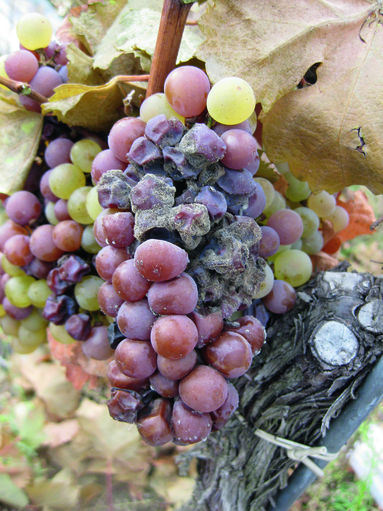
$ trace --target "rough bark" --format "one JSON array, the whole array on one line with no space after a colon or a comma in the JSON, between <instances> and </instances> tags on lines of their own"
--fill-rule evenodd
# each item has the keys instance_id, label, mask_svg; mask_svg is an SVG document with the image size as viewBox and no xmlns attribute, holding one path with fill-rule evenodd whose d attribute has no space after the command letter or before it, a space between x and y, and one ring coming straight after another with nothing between
<instances>
[{"instance_id":1,"label":"rough bark","mask_svg":"<svg viewBox=\"0 0 383 511\"><path fill-rule=\"evenodd\" d=\"M298 464L288 457L285 450L255 436L254 429L259 428L276 435L308 445L319 445L333 418L339 415L347 401L357 398L357 389L383 351L383 309L382 300L383 280L367 274L349 273L343 265L334 271L321 273L298 292L298 300L294 309L281 317L273 317L268 328L268 340L260 355L256 357L248 374L234 382L240 394L240 409L222 431L210 435L208 440L199 444L179 458L181 470L186 470L191 459L196 457L198 461L198 477L192 500L183 507L182 511L264 511L270 508L270 501L280 487L285 487L288 477Z\"/></svg>"}]
</instances>

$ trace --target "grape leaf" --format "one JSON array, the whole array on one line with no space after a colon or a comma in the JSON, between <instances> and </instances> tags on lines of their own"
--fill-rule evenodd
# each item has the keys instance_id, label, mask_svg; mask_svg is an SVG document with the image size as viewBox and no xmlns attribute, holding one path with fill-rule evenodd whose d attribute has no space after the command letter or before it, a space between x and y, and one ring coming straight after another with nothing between
<instances>
[{"instance_id":1,"label":"grape leaf","mask_svg":"<svg viewBox=\"0 0 383 511\"><path fill-rule=\"evenodd\" d=\"M360 1L347 2L353 6L361 5L359 13L345 18L335 26L322 26L315 30L318 43L323 40L323 57L313 59L322 62L317 71L317 81L314 85L292 91L278 101L263 118L263 142L268 156L277 163L287 161L295 176L308 182L314 191L324 189L332 193L352 184L363 184L375 193L382 193L383 189L383 117L380 113L383 90L382 56L383 34L379 14L369 16ZM370 6L369 2L361 2Z\"/></svg>"},{"instance_id":2,"label":"grape leaf","mask_svg":"<svg viewBox=\"0 0 383 511\"><path fill-rule=\"evenodd\" d=\"M116 61L124 59L125 74L136 74L144 70L149 71L152 57L154 51L162 8L162 0L129 0L124 2L124 8L118 12L114 10L115 18L111 24L112 15L108 19L108 24L103 18L103 11L99 4L90 7L77 18L71 19L75 33L84 41L90 52L94 57L94 69L107 70L116 65ZM198 26L186 26L184 32L178 56L178 62L184 62L190 60L194 55L196 47L202 42L203 38Z\"/></svg>"},{"instance_id":3,"label":"grape leaf","mask_svg":"<svg viewBox=\"0 0 383 511\"><path fill-rule=\"evenodd\" d=\"M0 193L10 194L22 188L38 149L42 127L42 117L39 113L29 112L17 104L13 96L0 92Z\"/></svg>"},{"instance_id":4,"label":"grape leaf","mask_svg":"<svg viewBox=\"0 0 383 511\"><path fill-rule=\"evenodd\" d=\"M12 480L9 475L4 473L0 473L0 486L1 490L0 497L0 501L4 503L12 506L23 507L28 504L28 499L24 492L14 484Z\"/></svg>"},{"instance_id":5,"label":"grape leaf","mask_svg":"<svg viewBox=\"0 0 383 511\"><path fill-rule=\"evenodd\" d=\"M44 114L55 114L59 120L71 126L81 126L95 131L106 130L110 128L113 123L124 115L122 101L129 92L134 91L132 100L133 104L138 105L140 100L140 96L144 98L145 90L141 83L126 83L121 76L117 76L105 84L96 86L69 83L58 86L55 90L55 93L50 97L48 102L42 104L42 110Z\"/></svg>"}]
</instances>

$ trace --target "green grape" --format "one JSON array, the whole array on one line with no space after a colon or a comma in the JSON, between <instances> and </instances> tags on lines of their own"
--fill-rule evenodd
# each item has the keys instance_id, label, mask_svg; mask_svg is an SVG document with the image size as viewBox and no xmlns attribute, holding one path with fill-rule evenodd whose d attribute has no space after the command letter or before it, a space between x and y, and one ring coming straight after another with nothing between
<instances>
[{"instance_id":1,"label":"green grape","mask_svg":"<svg viewBox=\"0 0 383 511\"><path fill-rule=\"evenodd\" d=\"M310 236L303 238L302 239L302 245L301 249L308 254L313 255L318 253L323 247L324 243L323 236L321 232L317 230L313 232Z\"/></svg>"},{"instance_id":2,"label":"green grape","mask_svg":"<svg viewBox=\"0 0 383 511\"><path fill-rule=\"evenodd\" d=\"M51 225L57 225L59 222L57 218L56 217L54 210L55 205L54 203L49 201L45 206L44 211L46 217L48 221Z\"/></svg>"},{"instance_id":3,"label":"green grape","mask_svg":"<svg viewBox=\"0 0 383 511\"><path fill-rule=\"evenodd\" d=\"M17 336L20 324L20 321L16 320L10 316L6 315L0 319L0 323L3 330L6 335Z\"/></svg>"},{"instance_id":4,"label":"green grape","mask_svg":"<svg viewBox=\"0 0 383 511\"><path fill-rule=\"evenodd\" d=\"M92 218L93 222L103 210L103 209L99 202L98 197L98 189L96 185L95 187L91 188L86 198L86 207L88 215Z\"/></svg>"},{"instance_id":5,"label":"green grape","mask_svg":"<svg viewBox=\"0 0 383 511\"><path fill-rule=\"evenodd\" d=\"M266 218L269 218L273 213L282 209L286 208L286 201L282 194L279 192L275 190L274 195L273 201L269 207L264 209L263 214Z\"/></svg>"},{"instance_id":6,"label":"green grape","mask_svg":"<svg viewBox=\"0 0 383 511\"><path fill-rule=\"evenodd\" d=\"M77 302L81 308L90 311L95 311L99 310L99 306L97 298L98 291L100 287L104 281L100 278L96 276L90 275L83 278L83 280L75 285L74 292Z\"/></svg>"},{"instance_id":7,"label":"green grape","mask_svg":"<svg viewBox=\"0 0 383 511\"><path fill-rule=\"evenodd\" d=\"M178 118L185 125L185 118L174 111L168 102L164 93L155 93L150 96L144 100L140 107L140 117L144 122L148 122L152 118L163 113L167 119Z\"/></svg>"},{"instance_id":8,"label":"green grape","mask_svg":"<svg viewBox=\"0 0 383 511\"><path fill-rule=\"evenodd\" d=\"M255 181L262 186L266 199L266 204L265 209L270 208L270 207L273 202L275 195L275 190L271 182L269 181L265 178L259 177L257 177L253 179Z\"/></svg>"},{"instance_id":9,"label":"green grape","mask_svg":"<svg viewBox=\"0 0 383 511\"><path fill-rule=\"evenodd\" d=\"M53 31L52 26L48 18L38 13L27 13L18 22L16 26L16 31L18 39L22 46L29 50L34 50L47 47L50 43Z\"/></svg>"},{"instance_id":10,"label":"green grape","mask_svg":"<svg viewBox=\"0 0 383 511\"><path fill-rule=\"evenodd\" d=\"M307 206L315 212L320 218L327 217L333 213L335 209L336 203L334 196L333 196L324 190L316 194L311 194L308 198L307 202Z\"/></svg>"},{"instance_id":11,"label":"green grape","mask_svg":"<svg viewBox=\"0 0 383 511\"><path fill-rule=\"evenodd\" d=\"M330 221L334 230L336 233L344 229L348 226L349 222L349 215L347 211L342 207L340 206L336 206L333 212L329 215L328 216L324 216L323 218Z\"/></svg>"},{"instance_id":12,"label":"green grape","mask_svg":"<svg viewBox=\"0 0 383 511\"><path fill-rule=\"evenodd\" d=\"M89 216L86 205L86 200L88 195L92 188L93 187L87 186L83 186L73 191L68 200L67 204L68 212L72 219L81 224L89 224L93 223L93 219Z\"/></svg>"},{"instance_id":13,"label":"green grape","mask_svg":"<svg viewBox=\"0 0 383 511\"><path fill-rule=\"evenodd\" d=\"M34 331L30 330L23 325L20 325L18 336L20 345L24 347L30 347L36 349L40 345L46 341L46 327Z\"/></svg>"},{"instance_id":14,"label":"green grape","mask_svg":"<svg viewBox=\"0 0 383 511\"><path fill-rule=\"evenodd\" d=\"M253 298L258 299L262 298L268 294L269 294L272 289L274 281L274 275L272 270L268 264L266 264L264 268L265 277L260 286L257 292Z\"/></svg>"},{"instance_id":15,"label":"green grape","mask_svg":"<svg viewBox=\"0 0 383 511\"><path fill-rule=\"evenodd\" d=\"M307 199L311 193L308 183L300 180L296 178L290 173L285 173L284 176L288 183L288 187L285 194L287 199L294 202L299 202Z\"/></svg>"},{"instance_id":16,"label":"green grape","mask_svg":"<svg viewBox=\"0 0 383 511\"><path fill-rule=\"evenodd\" d=\"M41 312L36 309L37 310L33 310L31 314L20 322L23 327L28 330L34 332L46 328L48 324L48 321L43 318L41 314Z\"/></svg>"},{"instance_id":17,"label":"green grape","mask_svg":"<svg viewBox=\"0 0 383 511\"><path fill-rule=\"evenodd\" d=\"M9 275L13 277L16 276L21 276L25 275L25 272L18 266L11 264L7 259L4 254L1 257L1 264L4 271Z\"/></svg>"},{"instance_id":18,"label":"green grape","mask_svg":"<svg viewBox=\"0 0 383 511\"><path fill-rule=\"evenodd\" d=\"M299 214L302 220L303 224L303 230L302 237L307 237L319 229L320 220L318 216L312 209L303 206L295 209L294 211Z\"/></svg>"},{"instance_id":19,"label":"green grape","mask_svg":"<svg viewBox=\"0 0 383 511\"><path fill-rule=\"evenodd\" d=\"M55 340L64 344L70 344L76 342L77 342L74 338L69 335L65 329L64 325L55 325L54 323L50 323L49 326L49 330L51 334Z\"/></svg>"},{"instance_id":20,"label":"green grape","mask_svg":"<svg viewBox=\"0 0 383 511\"><path fill-rule=\"evenodd\" d=\"M18 337L16 337L12 339L11 344L13 352L17 353L18 354L29 354L33 352L38 346L39 345L33 346L35 345L28 346L21 343Z\"/></svg>"},{"instance_id":21,"label":"green grape","mask_svg":"<svg viewBox=\"0 0 383 511\"><path fill-rule=\"evenodd\" d=\"M3 306L4 305L0 305L0 318L4 317L6 314L6 312Z\"/></svg>"},{"instance_id":22,"label":"green grape","mask_svg":"<svg viewBox=\"0 0 383 511\"><path fill-rule=\"evenodd\" d=\"M12 277L8 280L5 286L5 294L8 299L14 306L22 308L27 307L31 305L31 301L27 294L29 286L34 282L33 277L25 275Z\"/></svg>"},{"instance_id":23,"label":"green grape","mask_svg":"<svg viewBox=\"0 0 383 511\"><path fill-rule=\"evenodd\" d=\"M296 249L301 250L302 248L302 240L301 238L299 239L292 244L290 246L291 249Z\"/></svg>"},{"instance_id":24,"label":"green grape","mask_svg":"<svg viewBox=\"0 0 383 511\"><path fill-rule=\"evenodd\" d=\"M249 84L243 79L236 77L228 77L220 80L214 84L209 93L207 99L207 109L211 117L216 121L223 124L230 125L241 123L250 117L254 111L256 102L253 90Z\"/></svg>"},{"instance_id":25,"label":"green grape","mask_svg":"<svg viewBox=\"0 0 383 511\"><path fill-rule=\"evenodd\" d=\"M310 278L312 273L312 263L310 257L303 251L295 249L291 249L278 254L274 261L274 270L275 278L281 280L288 282L291 286L296 287L300 286L307 282Z\"/></svg>"},{"instance_id":26,"label":"green grape","mask_svg":"<svg viewBox=\"0 0 383 511\"><path fill-rule=\"evenodd\" d=\"M284 162L280 163L275 163L275 165L280 174L285 175L286 173L290 173L290 170L289 165L287 162Z\"/></svg>"},{"instance_id":27,"label":"green grape","mask_svg":"<svg viewBox=\"0 0 383 511\"><path fill-rule=\"evenodd\" d=\"M39 308L43 308L45 305L47 299L52 293L51 289L48 286L46 280L39 280L32 282L28 289L28 297L30 300L32 305Z\"/></svg>"},{"instance_id":28,"label":"green grape","mask_svg":"<svg viewBox=\"0 0 383 511\"><path fill-rule=\"evenodd\" d=\"M68 199L75 190L81 187L84 187L86 183L85 175L80 168L72 164L65 163L59 165L52 169L52 171L49 177L49 185L54 195L62 199Z\"/></svg>"},{"instance_id":29,"label":"green grape","mask_svg":"<svg viewBox=\"0 0 383 511\"><path fill-rule=\"evenodd\" d=\"M291 249L291 245L283 245L281 244L278 248L277 252L271 256L267 258L267 261L271 263L273 263L278 255L283 252L287 251Z\"/></svg>"},{"instance_id":30,"label":"green grape","mask_svg":"<svg viewBox=\"0 0 383 511\"><path fill-rule=\"evenodd\" d=\"M92 169L92 164L93 160L98 153L102 150L98 143L91 139L83 139L73 144L70 153L70 157L73 164L80 168L83 172L90 173Z\"/></svg>"},{"instance_id":31,"label":"green grape","mask_svg":"<svg viewBox=\"0 0 383 511\"><path fill-rule=\"evenodd\" d=\"M93 227L93 225L87 225L84 229L82 236L81 242L81 246L83 250L91 254L97 254L101 249L101 248L98 244L94 236Z\"/></svg>"}]
</instances>

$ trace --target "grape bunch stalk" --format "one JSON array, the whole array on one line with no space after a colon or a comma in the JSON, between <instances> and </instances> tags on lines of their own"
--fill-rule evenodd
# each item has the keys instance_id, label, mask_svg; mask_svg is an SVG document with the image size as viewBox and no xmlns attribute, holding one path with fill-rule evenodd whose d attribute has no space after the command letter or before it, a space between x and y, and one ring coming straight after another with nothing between
<instances>
[{"instance_id":1,"label":"grape bunch stalk","mask_svg":"<svg viewBox=\"0 0 383 511\"><path fill-rule=\"evenodd\" d=\"M108 378L112 391L107 406L113 419L136 424L143 439L151 445L196 443L224 426L238 406L239 396L232 381L245 374L266 340L265 328L270 314L282 314L294 308L297 288L309 281L313 271L311 257L324 247L323 223L330 223L336 233L348 225L348 213L336 203L336 197L324 191L312 193L307 183L294 178L286 162L272 172L285 186L279 189L263 168L261 147L254 135L257 126L256 101L251 85L239 77L227 77L211 85L207 74L198 67L186 65L173 69L166 78L163 92L154 92L142 102L137 117L122 117L113 125L107 137L72 129L47 117L40 152L42 163L37 170L39 189L21 190L4 199L0 230L1 271L0 290L0 324L10 337L15 351L28 354L46 341L46 327L58 342L69 343L80 341L85 357L108 361ZM66 78L65 43L51 42L52 32L45 17L30 15L20 20L17 31L23 48L5 59L5 84L17 80L29 84L33 94L20 96L21 106L40 112L39 96L44 102Z\"/></svg>"}]
</instances>

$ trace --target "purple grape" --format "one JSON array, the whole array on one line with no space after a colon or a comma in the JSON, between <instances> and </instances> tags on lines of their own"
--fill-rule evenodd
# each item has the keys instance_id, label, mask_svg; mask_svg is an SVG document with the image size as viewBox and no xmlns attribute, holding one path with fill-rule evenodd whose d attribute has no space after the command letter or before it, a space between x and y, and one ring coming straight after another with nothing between
<instances>
[{"instance_id":1,"label":"purple grape","mask_svg":"<svg viewBox=\"0 0 383 511\"><path fill-rule=\"evenodd\" d=\"M248 132L241 129L231 129L222 134L222 139L226 145L226 150L222 163L229 168L238 170L245 168L249 164L254 161L257 153L257 143L255 138L250 134Z\"/></svg>"},{"instance_id":2,"label":"purple grape","mask_svg":"<svg viewBox=\"0 0 383 511\"><path fill-rule=\"evenodd\" d=\"M53 170L47 170L49 171L45 172L41 178L40 185L40 191L44 198L49 201L54 203L58 201L59 199L58 197L54 195L50 188L49 183L50 175L52 171Z\"/></svg>"},{"instance_id":3,"label":"purple grape","mask_svg":"<svg viewBox=\"0 0 383 511\"><path fill-rule=\"evenodd\" d=\"M145 137L138 137L133 143L130 150L127 154L129 161L135 163L139 165L146 165L155 161L162 158L161 152L156 145Z\"/></svg>"},{"instance_id":4,"label":"purple grape","mask_svg":"<svg viewBox=\"0 0 383 511\"><path fill-rule=\"evenodd\" d=\"M107 403L108 408L110 416L115 420L130 423L134 423L136 420L137 412L143 405L141 400L139 394L133 392L129 392L119 389L112 389L111 394L111 399Z\"/></svg>"},{"instance_id":5,"label":"purple grape","mask_svg":"<svg viewBox=\"0 0 383 511\"><path fill-rule=\"evenodd\" d=\"M73 284L64 280L60 276L60 271L58 267L51 269L46 278L47 283L48 287L52 290L55 295L60 295L65 293Z\"/></svg>"},{"instance_id":6,"label":"purple grape","mask_svg":"<svg viewBox=\"0 0 383 511\"><path fill-rule=\"evenodd\" d=\"M198 442L206 438L212 430L212 420L210 414L206 413L198 413L185 406L181 400L174 402L171 424L174 432L176 442L182 444L190 444Z\"/></svg>"},{"instance_id":7,"label":"purple grape","mask_svg":"<svg viewBox=\"0 0 383 511\"><path fill-rule=\"evenodd\" d=\"M179 180L186 179L192 177L197 177L201 170L201 168L192 166L187 160L185 154L179 149L171 146L167 146L163 148L163 156L166 170L171 176L175 180Z\"/></svg>"},{"instance_id":8,"label":"purple grape","mask_svg":"<svg viewBox=\"0 0 383 511\"><path fill-rule=\"evenodd\" d=\"M48 66L41 66L36 73L30 83L31 88L35 91L39 93L48 98L54 93L54 88L63 83L59 73L52 68Z\"/></svg>"},{"instance_id":9,"label":"purple grape","mask_svg":"<svg viewBox=\"0 0 383 511\"><path fill-rule=\"evenodd\" d=\"M53 263L42 261L36 258L34 258L31 263L27 266L25 270L26 270L27 274L32 276L38 279L46 279L49 273L53 267Z\"/></svg>"},{"instance_id":10,"label":"purple grape","mask_svg":"<svg viewBox=\"0 0 383 511\"><path fill-rule=\"evenodd\" d=\"M112 317L116 317L119 309L122 304L124 300L116 293L112 284L106 282L100 286L97 297L101 311L105 314Z\"/></svg>"},{"instance_id":11,"label":"purple grape","mask_svg":"<svg viewBox=\"0 0 383 511\"><path fill-rule=\"evenodd\" d=\"M249 171L252 175L253 176L256 174L259 168L260 164L260 158L258 152L259 151L257 151L253 153L253 158L247 164L244 168Z\"/></svg>"},{"instance_id":12,"label":"purple grape","mask_svg":"<svg viewBox=\"0 0 383 511\"><path fill-rule=\"evenodd\" d=\"M228 391L227 397L225 401L221 407L210 413L213 420L213 431L219 430L226 424L229 419L233 414L238 407L239 401L239 396L237 391L231 383L227 383Z\"/></svg>"},{"instance_id":13,"label":"purple grape","mask_svg":"<svg viewBox=\"0 0 383 511\"><path fill-rule=\"evenodd\" d=\"M89 335L86 340L82 344L82 351L87 357L92 358L98 360L106 360L113 355L113 351L110 346L108 338L108 332L106 326L99 326L92 328Z\"/></svg>"},{"instance_id":14,"label":"purple grape","mask_svg":"<svg viewBox=\"0 0 383 511\"><path fill-rule=\"evenodd\" d=\"M170 146L174 146L181 140L184 130L183 124L177 119L168 120L164 114L161 114L154 117L147 122L145 129L145 134L147 138L160 147Z\"/></svg>"},{"instance_id":15,"label":"purple grape","mask_svg":"<svg viewBox=\"0 0 383 511\"><path fill-rule=\"evenodd\" d=\"M23 49L14 52L7 57L4 64L6 73L11 79L24 82L30 82L35 75L38 70L38 61L33 53L29 51Z\"/></svg>"},{"instance_id":16,"label":"purple grape","mask_svg":"<svg viewBox=\"0 0 383 511\"><path fill-rule=\"evenodd\" d=\"M29 316L34 309L32 306L27 307L23 308L17 307L11 304L7 298L3 298L2 304L6 313L14 319L19 320L25 319L25 318Z\"/></svg>"},{"instance_id":17,"label":"purple grape","mask_svg":"<svg viewBox=\"0 0 383 511\"><path fill-rule=\"evenodd\" d=\"M71 163L70 154L71 149L73 145L72 141L64 137L60 137L50 142L46 149L45 148L44 158L48 166L52 168L64 163Z\"/></svg>"},{"instance_id":18,"label":"purple grape","mask_svg":"<svg viewBox=\"0 0 383 511\"><path fill-rule=\"evenodd\" d=\"M255 182L256 188L252 195L248 199L248 205L242 212L243 215L255 218L259 217L265 208L266 204L266 197L264 191L262 187L259 183Z\"/></svg>"},{"instance_id":19,"label":"purple grape","mask_svg":"<svg viewBox=\"0 0 383 511\"><path fill-rule=\"evenodd\" d=\"M68 77L68 70L67 65L63 65L58 72L63 82L63 83L67 83L69 78Z\"/></svg>"},{"instance_id":20,"label":"purple grape","mask_svg":"<svg viewBox=\"0 0 383 511\"><path fill-rule=\"evenodd\" d=\"M215 132L204 124L196 123L183 137L179 146L180 150L184 152L187 158L192 165L196 165L217 162L224 157L226 149L226 143Z\"/></svg>"},{"instance_id":21,"label":"purple grape","mask_svg":"<svg viewBox=\"0 0 383 511\"><path fill-rule=\"evenodd\" d=\"M88 264L80 257L72 254L68 256L63 256L60 260L58 265L59 269L59 275L61 279L69 283L74 284L81 281L84 276L90 273L90 268Z\"/></svg>"},{"instance_id":22,"label":"purple grape","mask_svg":"<svg viewBox=\"0 0 383 511\"><path fill-rule=\"evenodd\" d=\"M173 187L170 179L163 179L147 173L131 190L130 198L132 206L132 210L135 212L138 210L149 210L155 207L172 207L174 203L175 188Z\"/></svg>"},{"instance_id":23,"label":"purple grape","mask_svg":"<svg viewBox=\"0 0 383 511\"><path fill-rule=\"evenodd\" d=\"M117 319L117 323L120 330L127 338L146 341L150 339L150 334L151 328L155 320L155 316L150 309L146 299L134 302L124 302L118 312Z\"/></svg>"},{"instance_id":24,"label":"purple grape","mask_svg":"<svg viewBox=\"0 0 383 511\"><path fill-rule=\"evenodd\" d=\"M256 183L253 178L251 174L248 170L237 170L225 169L225 174L219 178L217 182L220 187L226 192L230 194L239 195L251 195L255 192L257 188Z\"/></svg>"},{"instance_id":25,"label":"purple grape","mask_svg":"<svg viewBox=\"0 0 383 511\"><path fill-rule=\"evenodd\" d=\"M262 236L259 247L259 256L265 258L269 257L274 254L275 254L278 249L280 245L280 239L278 234L275 229L268 226L261 226Z\"/></svg>"},{"instance_id":26,"label":"purple grape","mask_svg":"<svg viewBox=\"0 0 383 511\"><path fill-rule=\"evenodd\" d=\"M214 220L218 220L224 216L227 210L227 202L224 195L211 186L203 186L200 191L195 198L195 202L197 202L205 205L209 213L210 217Z\"/></svg>"},{"instance_id":27,"label":"purple grape","mask_svg":"<svg viewBox=\"0 0 383 511\"><path fill-rule=\"evenodd\" d=\"M138 414L137 427L138 431L146 443L150 445L157 446L165 444L173 440L173 435L170 427L171 405L169 401L165 399L160 398L153 401L143 410Z\"/></svg>"},{"instance_id":28,"label":"purple grape","mask_svg":"<svg viewBox=\"0 0 383 511\"><path fill-rule=\"evenodd\" d=\"M91 320L88 314L81 313L79 314L75 314L67 319L65 323L65 328L69 335L75 339L80 341L86 340L89 336L91 329Z\"/></svg>"},{"instance_id":29,"label":"purple grape","mask_svg":"<svg viewBox=\"0 0 383 511\"><path fill-rule=\"evenodd\" d=\"M7 200L5 209L9 218L19 225L26 225L31 224L39 218L42 209L40 202L36 196L30 192L22 190L13 193Z\"/></svg>"},{"instance_id":30,"label":"purple grape","mask_svg":"<svg viewBox=\"0 0 383 511\"><path fill-rule=\"evenodd\" d=\"M271 312L278 314L282 314L290 310L294 306L296 299L296 292L294 288L288 283L282 280L274 280L273 287L271 291L267 296L263 298L263 302L267 309Z\"/></svg>"},{"instance_id":31,"label":"purple grape","mask_svg":"<svg viewBox=\"0 0 383 511\"><path fill-rule=\"evenodd\" d=\"M47 320L57 325L63 324L71 315L75 314L77 310L77 306L75 301L70 297L66 295L62 295L58 297L51 295L47 298L46 303L42 312L42 316Z\"/></svg>"},{"instance_id":32,"label":"purple grape","mask_svg":"<svg viewBox=\"0 0 383 511\"><path fill-rule=\"evenodd\" d=\"M116 158L127 163L129 162L127 154L130 150L133 143L136 139L144 135L145 127L145 123L141 119L133 117L126 117L117 121L111 128L108 138L108 142L109 146Z\"/></svg>"},{"instance_id":33,"label":"purple grape","mask_svg":"<svg viewBox=\"0 0 383 511\"><path fill-rule=\"evenodd\" d=\"M153 390L158 393L161 397L168 398L175 398L178 394L178 384L175 380L171 380L167 378L160 373L157 372L150 377L150 385Z\"/></svg>"},{"instance_id":34,"label":"purple grape","mask_svg":"<svg viewBox=\"0 0 383 511\"><path fill-rule=\"evenodd\" d=\"M299 214L292 210L284 208L277 211L270 216L268 220L267 225L271 227L276 230L278 234L280 239L280 243L284 245L288 245L293 243L298 240L301 236L303 231L303 224L302 219Z\"/></svg>"},{"instance_id":35,"label":"purple grape","mask_svg":"<svg viewBox=\"0 0 383 511\"><path fill-rule=\"evenodd\" d=\"M109 148L98 153L95 157L92 163L92 168L91 175L93 183L98 183L102 175L109 170L124 170L126 166L126 163L122 162L115 157L113 153Z\"/></svg>"},{"instance_id":36,"label":"purple grape","mask_svg":"<svg viewBox=\"0 0 383 511\"><path fill-rule=\"evenodd\" d=\"M121 170L109 170L102 174L98 183L97 190L98 188L98 198L100 205L104 208L114 208L122 210L130 210L130 199L129 201L131 186L128 181L128 179Z\"/></svg>"},{"instance_id":37,"label":"purple grape","mask_svg":"<svg viewBox=\"0 0 383 511\"><path fill-rule=\"evenodd\" d=\"M253 131L250 124L248 120L246 120L238 124L232 125L227 125L219 123L216 123L212 129L220 136L227 131L233 129L240 129L245 131L252 135Z\"/></svg>"}]
</instances>

